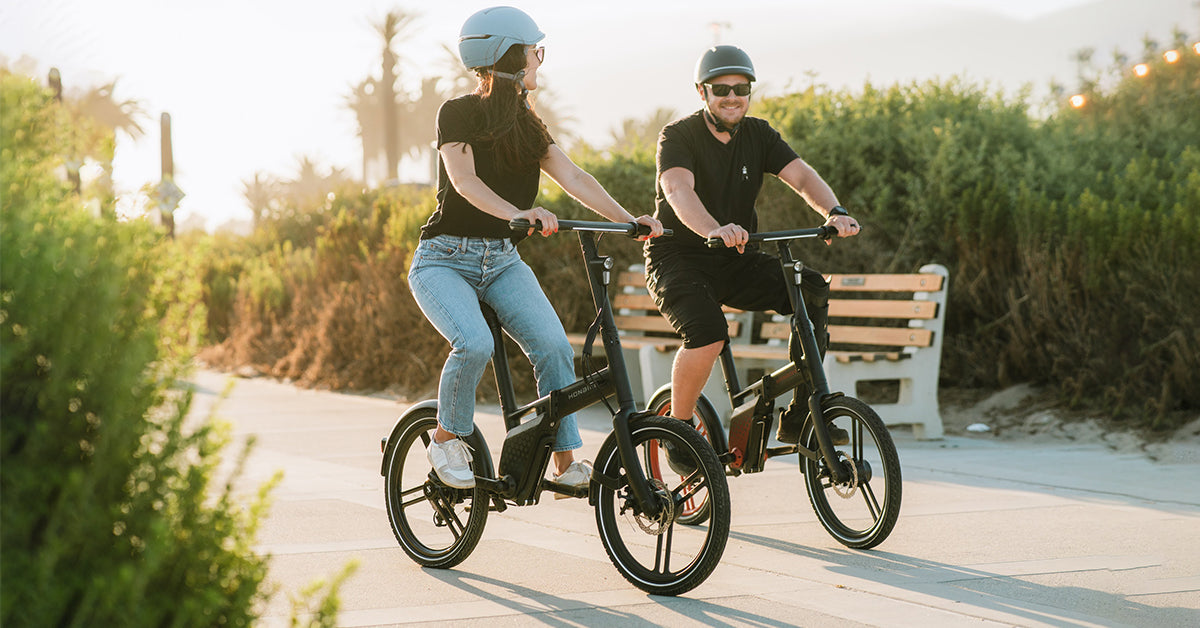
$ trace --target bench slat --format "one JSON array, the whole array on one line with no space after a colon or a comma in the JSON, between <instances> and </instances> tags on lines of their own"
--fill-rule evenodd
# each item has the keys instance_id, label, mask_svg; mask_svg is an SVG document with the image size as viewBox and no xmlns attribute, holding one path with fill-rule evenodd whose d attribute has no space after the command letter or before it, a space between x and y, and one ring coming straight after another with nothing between
<instances>
[{"instance_id":1,"label":"bench slat","mask_svg":"<svg viewBox=\"0 0 1200 628\"><path fill-rule=\"evenodd\" d=\"M788 355L787 346L749 345L731 345L731 349L735 358L750 359L760 359L778 361L788 361ZM860 352L830 351L826 354L833 356L837 362L845 364L858 361L867 362L898 361L912 357L911 353L897 352Z\"/></svg>"},{"instance_id":2,"label":"bench slat","mask_svg":"<svg viewBox=\"0 0 1200 628\"><path fill-rule=\"evenodd\" d=\"M921 329L830 325L828 329L831 337L831 343L925 347L930 346L932 342L932 331ZM764 338L786 340L790 334L790 323L768 322L761 326L759 335Z\"/></svg>"},{"instance_id":3,"label":"bench slat","mask_svg":"<svg viewBox=\"0 0 1200 628\"><path fill-rule=\"evenodd\" d=\"M903 292L938 291L942 289L942 275L928 273L926 274L867 274L857 275L837 274L827 275L826 279L830 281L830 287L833 292L844 291Z\"/></svg>"},{"instance_id":4,"label":"bench slat","mask_svg":"<svg viewBox=\"0 0 1200 628\"><path fill-rule=\"evenodd\" d=\"M617 294L613 300L613 304L614 308L621 309L649 310L648 314L657 314L657 307L652 297L648 293L623 293Z\"/></svg>"},{"instance_id":5,"label":"bench slat","mask_svg":"<svg viewBox=\"0 0 1200 628\"><path fill-rule=\"evenodd\" d=\"M937 309L937 303L929 301L915 301L911 300L899 301L856 299L829 299L829 316L834 317L865 318L910 319L932 320L936 317Z\"/></svg>"},{"instance_id":6,"label":"bench slat","mask_svg":"<svg viewBox=\"0 0 1200 628\"><path fill-rule=\"evenodd\" d=\"M642 272L627 271L618 272L618 287L632 287L644 289L646 284L645 277Z\"/></svg>"},{"instance_id":7,"label":"bench slat","mask_svg":"<svg viewBox=\"0 0 1200 628\"><path fill-rule=\"evenodd\" d=\"M933 334L931 330L919 329L866 327L830 325L829 330L831 343L915 347L927 347L932 344Z\"/></svg>"}]
</instances>

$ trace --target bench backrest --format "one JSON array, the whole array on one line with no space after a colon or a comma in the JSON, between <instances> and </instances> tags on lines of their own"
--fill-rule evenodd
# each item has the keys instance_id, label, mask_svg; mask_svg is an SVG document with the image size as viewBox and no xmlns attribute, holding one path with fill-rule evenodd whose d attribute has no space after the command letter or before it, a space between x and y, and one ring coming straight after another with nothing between
<instances>
[{"instance_id":1,"label":"bench backrest","mask_svg":"<svg viewBox=\"0 0 1200 628\"><path fill-rule=\"evenodd\" d=\"M901 353L939 344L944 321L940 317L946 302L946 280L944 267L929 264L916 274L840 274L826 275L831 290L829 331L832 350L882 353L894 359ZM655 303L646 291L644 275L640 270L632 269L618 274L621 291L614 300L618 328L624 331L657 336L677 337L670 325L658 312ZM789 323L785 317L776 316L761 323L752 337L751 313L724 307L729 319L730 337L737 343L785 345L789 334Z\"/></svg>"},{"instance_id":2,"label":"bench backrest","mask_svg":"<svg viewBox=\"0 0 1200 628\"><path fill-rule=\"evenodd\" d=\"M945 277L934 272L924 272L917 274L842 274L826 275L831 291L829 307L830 324L829 329L831 349L874 350L878 349L908 351L933 345L936 334L941 332L939 316L945 302L944 291ZM765 340L787 340L790 324L785 321L763 323L758 335Z\"/></svg>"}]
</instances>

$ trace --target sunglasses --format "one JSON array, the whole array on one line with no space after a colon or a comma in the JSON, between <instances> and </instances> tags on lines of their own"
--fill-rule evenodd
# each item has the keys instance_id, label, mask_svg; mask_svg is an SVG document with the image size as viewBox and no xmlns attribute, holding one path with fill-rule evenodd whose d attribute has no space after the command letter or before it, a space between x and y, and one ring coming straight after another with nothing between
<instances>
[{"instance_id":1,"label":"sunglasses","mask_svg":"<svg viewBox=\"0 0 1200 628\"><path fill-rule=\"evenodd\" d=\"M751 91L751 83L742 83L734 85L720 84L710 84L706 83L705 86L717 97L725 97L729 95L731 91L737 96L742 97L750 95Z\"/></svg>"},{"instance_id":2,"label":"sunglasses","mask_svg":"<svg viewBox=\"0 0 1200 628\"><path fill-rule=\"evenodd\" d=\"M539 63L544 62L545 52L545 47L538 47L531 50L537 59Z\"/></svg>"}]
</instances>

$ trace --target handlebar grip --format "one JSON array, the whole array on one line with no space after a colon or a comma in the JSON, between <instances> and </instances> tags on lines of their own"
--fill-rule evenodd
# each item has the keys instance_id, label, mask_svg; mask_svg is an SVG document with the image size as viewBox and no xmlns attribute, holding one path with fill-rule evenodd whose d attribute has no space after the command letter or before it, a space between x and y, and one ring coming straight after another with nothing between
<instances>
[{"instance_id":1,"label":"handlebar grip","mask_svg":"<svg viewBox=\"0 0 1200 628\"><path fill-rule=\"evenodd\" d=\"M536 221L532 224L526 219L520 218L516 218L509 221L509 228L515 231L528 231L531 227L538 230L541 230L541 221Z\"/></svg>"},{"instance_id":2,"label":"handlebar grip","mask_svg":"<svg viewBox=\"0 0 1200 628\"><path fill-rule=\"evenodd\" d=\"M705 243L708 248L715 248L713 249L725 248L724 240L720 238L707 238Z\"/></svg>"}]
</instances>

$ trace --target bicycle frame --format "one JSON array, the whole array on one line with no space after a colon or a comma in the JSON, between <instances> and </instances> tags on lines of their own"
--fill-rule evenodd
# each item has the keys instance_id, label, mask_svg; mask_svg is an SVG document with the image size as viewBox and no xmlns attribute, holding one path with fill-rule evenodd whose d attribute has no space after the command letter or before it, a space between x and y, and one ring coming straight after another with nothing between
<instances>
[{"instance_id":1,"label":"bicycle frame","mask_svg":"<svg viewBox=\"0 0 1200 628\"><path fill-rule=\"evenodd\" d=\"M588 274L591 293L598 312L599 333L608 359L608 366L585 376L574 383L522 406L517 405L502 329L494 312L485 305L482 310L494 336L493 368L503 416L508 435L502 448L498 479L478 478L490 493L514 500L519 506L536 502L540 481L550 461L550 448L561 418L616 394L618 408L613 419L613 427L631 491L643 511L654 517L662 506L647 479L632 441L629 423L637 409L614 318L608 291L613 263L610 257L599 255L594 232L630 234L631 226L622 224L559 220L560 229L577 231ZM514 486L505 480L511 470L521 471L519 485ZM602 476L594 479L607 486L616 487L621 479ZM522 418L532 412L538 416L523 423ZM521 225L514 221L514 229L528 228L528 224Z\"/></svg>"},{"instance_id":2,"label":"bicycle frame","mask_svg":"<svg viewBox=\"0 0 1200 628\"><path fill-rule=\"evenodd\" d=\"M799 347L792 345L789 364L763 377L743 389L739 381L731 348L726 344L720 355L720 364L733 410L730 427L731 433L736 429L748 430L742 468L748 472L762 471L766 458L795 453L814 459L819 455L827 462L834 480L839 483L848 480L851 472L840 462L824 419L822 401L831 394L821 361L815 330L806 310L801 287L801 273L805 265L791 255L790 241L803 238L827 238L836 236L836 228L824 227L752 234L749 241L775 242L784 273L791 273L791 281L787 282L789 299L792 306L792 333L799 341ZM802 445L766 448L770 422L753 419L773 416L775 399L807 381L813 390L806 402L813 418L819 451L815 453ZM730 463L734 458L725 435L720 430L714 440L724 452L721 462ZM723 241L709 239L709 246L724 246Z\"/></svg>"}]
</instances>

